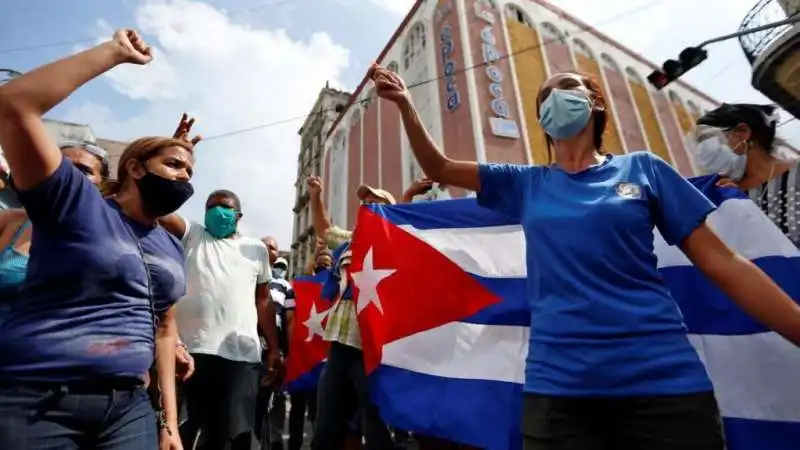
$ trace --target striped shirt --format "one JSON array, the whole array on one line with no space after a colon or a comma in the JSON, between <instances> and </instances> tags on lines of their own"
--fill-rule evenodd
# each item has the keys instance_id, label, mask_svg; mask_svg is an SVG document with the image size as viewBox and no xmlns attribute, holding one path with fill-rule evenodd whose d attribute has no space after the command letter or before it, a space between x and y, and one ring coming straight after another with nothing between
<instances>
[{"instance_id":1,"label":"striped shirt","mask_svg":"<svg viewBox=\"0 0 800 450\"><path fill-rule=\"evenodd\" d=\"M347 288L348 280L346 271L351 259L351 253L349 248L344 251L336 262L333 269L339 281L339 293L329 313L324 335L324 340L336 342L356 348L361 349L362 345L355 304L350 296ZM323 239L328 248L332 250L350 241L352 237L352 232L332 225L325 233Z\"/></svg>"}]
</instances>

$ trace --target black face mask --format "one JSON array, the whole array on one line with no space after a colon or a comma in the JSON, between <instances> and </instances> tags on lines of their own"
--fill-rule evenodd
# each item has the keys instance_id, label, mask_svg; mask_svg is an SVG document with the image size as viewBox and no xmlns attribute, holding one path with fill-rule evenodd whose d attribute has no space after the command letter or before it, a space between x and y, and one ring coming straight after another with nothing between
<instances>
[{"instance_id":1,"label":"black face mask","mask_svg":"<svg viewBox=\"0 0 800 450\"><path fill-rule=\"evenodd\" d=\"M145 176L135 182L139 190L144 210L150 216L155 218L165 216L174 212L179 208L193 195L194 191L192 186L189 182L177 180L171 180L152 173L148 171Z\"/></svg>"}]
</instances>

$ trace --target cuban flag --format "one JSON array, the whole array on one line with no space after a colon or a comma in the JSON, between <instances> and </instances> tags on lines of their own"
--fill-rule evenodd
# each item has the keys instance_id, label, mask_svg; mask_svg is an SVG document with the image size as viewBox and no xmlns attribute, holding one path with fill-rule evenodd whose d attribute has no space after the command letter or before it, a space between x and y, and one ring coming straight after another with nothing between
<instances>
[{"instance_id":1,"label":"cuban flag","mask_svg":"<svg viewBox=\"0 0 800 450\"><path fill-rule=\"evenodd\" d=\"M285 383L288 392L307 391L315 389L330 346L322 337L331 303L322 297L323 284L328 279L328 271L324 271L314 276L299 276L292 283L295 294L295 318L289 344L290 349L286 363L286 376Z\"/></svg>"},{"instance_id":2,"label":"cuban flag","mask_svg":"<svg viewBox=\"0 0 800 450\"><path fill-rule=\"evenodd\" d=\"M522 387L529 332L529 316L525 288L526 267L524 237L519 223L479 206L473 198L388 206L362 206L352 246L351 278L356 295L366 368L372 384L372 394L385 420L393 426L492 450L522 449L520 426ZM692 341L712 378L724 421L729 450L788 450L796 447L800 431L800 350L748 317L701 274L677 248L668 246L656 232L655 244L659 267L684 315ZM795 299L800 299L800 252L758 208L738 190L714 187L715 176L691 179L719 208L708 217L709 223L729 246L756 263Z\"/></svg>"}]
</instances>

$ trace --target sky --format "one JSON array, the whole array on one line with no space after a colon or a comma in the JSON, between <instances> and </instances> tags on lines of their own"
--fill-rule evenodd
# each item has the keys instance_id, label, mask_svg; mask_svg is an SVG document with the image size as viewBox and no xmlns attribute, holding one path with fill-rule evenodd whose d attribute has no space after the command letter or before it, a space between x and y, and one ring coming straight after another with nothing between
<instances>
[{"instance_id":1,"label":"sky","mask_svg":"<svg viewBox=\"0 0 800 450\"><path fill-rule=\"evenodd\" d=\"M98 137L125 141L144 135L170 135L183 111L197 118L195 131L209 138L198 144L194 183L196 194L180 212L191 220L202 221L205 198L213 189L230 189L240 195L243 205L242 233L257 237L274 235L283 249L291 245L297 157L300 145L298 131L323 85L353 90L414 1L410 0L87 0L28 0L24 2L0 0L0 68L11 68L23 72L110 38L116 28L136 28L155 49L155 60L145 67L121 66L85 86L50 113L50 118L90 124ZM707 0L616 0L610 3L593 0L552 0L555 4L656 63L677 56L681 49L709 38L735 31L755 0L728 0L725 5ZM736 40L709 47L709 59L683 79L721 102L769 102L750 86L750 68ZM791 142L800 146L800 124L793 122L779 130ZM637 9L636 13L617 18L620 14Z\"/></svg>"}]
</instances>

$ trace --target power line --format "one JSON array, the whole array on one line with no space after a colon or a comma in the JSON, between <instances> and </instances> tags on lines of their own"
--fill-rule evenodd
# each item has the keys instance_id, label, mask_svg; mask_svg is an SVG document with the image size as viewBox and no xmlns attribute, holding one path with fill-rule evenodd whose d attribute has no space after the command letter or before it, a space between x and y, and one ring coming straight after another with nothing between
<instances>
[{"instance_id":1,"label":"power line","mask_svg":"<svg viewBox=\"0 0 800 450\"><path fill-rule=\"evenodd\" d=\"M91 37L72 40L32 45L20 47L16 47L0 49L0 54L36 50L57 47L83 44L95 42L98 37ZM229 16L233 16L245 13L253 12L283 5L294 4L302 0L280 0L269 4L246 8L242 8L229 13ZM190 22L190 20L183 19L184 20L179 23Z\"/></svg>"},{"instance_id":2,"label":"power line","mask_svg":"<svg viewBox=\"0 0 800 450\"><path fill-rule=\"evenodd\" d=\"M205 141L224 138L246 133L305 119L314 115L321 115L330 112L335 112L335 108L321 110L314 113L300 115L246 128L210 136L203 139ZM487 62L483 62L459 69L449 76L462 73L489 65L499 60L504 60L517 55L531 51L537 50L550 44L562 41L562 37L550 39L541 43L527 47L502 55L494 61ZM613 22L647 9L652 8L655 4L663 2L661 0L652 0L647 3L613 16L597 24L598 26ZM408 90L423 86L440 80L446 77L444 74L436 77L423 80L406 86ZM351 106L370 102L378 96L370 95L360 100L354 101ZM592 31L589 26L587 26L572 34L573 36Z\"/></svg>"}]
</instances>

